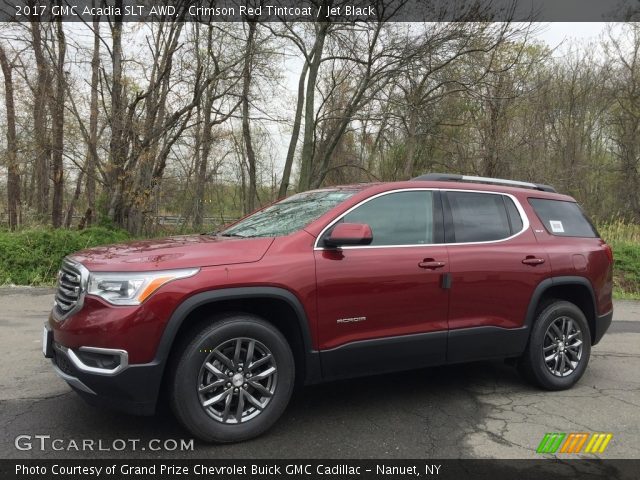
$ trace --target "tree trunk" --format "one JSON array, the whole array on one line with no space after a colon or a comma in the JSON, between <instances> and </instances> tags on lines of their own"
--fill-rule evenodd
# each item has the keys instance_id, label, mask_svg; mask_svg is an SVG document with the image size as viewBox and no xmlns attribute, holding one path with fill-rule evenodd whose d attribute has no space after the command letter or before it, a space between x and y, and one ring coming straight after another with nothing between
<instances>
[{"instance_id":1,"label":"tree trunk","mask_svg":"<svg viewBox=\"0 0 640 480\"><path fill-rule=\"evenodd\" d=\"M91 64L92 71L91 82L90 110L89 131L89 144L87 154L86 185L86 195L89 214L86 219L86 225L91 226L95 217L96 207L96 167L98 162L97 153L98 102L98 91L100 56L100 22L98 17L94 17L93 23L94 37L93 54Z\"/></svg>"},{"instance_id":2,"label":"tree trunk","mask_svg":"<svg viewBox=\"0 0 640 480\"><path fill-rule=\"evenodd\" d=\"M310 188L313 165L313 141L315 129L315 104L314 100L315 96L315 88L323 51L326 34L329 24L316 24L317 32L307 82L305 104L305 120L301 161L300 175L298 186L299 191L307 190Z\"/></svg>"},{"instance_id":3,"label":"tree trunk","mask_svg":"<svg viewBox=\"0 0 640 480\"><path fill-rule=\"evenodd\" d=\"M257 22L249 22L249 28L244 61L243 76L242 99L242 125L243 137L247 158L249 182L248 189L245 199L245 213L249 213L255 210L255 203L257 191L256 168L256 158L252 142L249 118L249 95L252 77L251 72L255 39L255 34L257 26Z\"/></svg>"},{"instance_id":4,"label":"tree trunk","mask_svg":"<svg viewBox=\"0 0 640 480\"><path fill-rule=\"evenodd\" d=\"M124 226L123 205L122 199L124 194L122 186L124 180L125 146L125 110L122 95L122 27L123 19L122 15L116 15L112 28L112 78L110 124L111 128L111 136L109 148L109 175L107 187L110 192L111 198L108 215L117 225ZM123 0L116 0L115 7L118 11L122 11Z\"/></svg>"},{"instance_id":5,"label":"tree trunk","mask_svg":"<svg viewBox=\"0 0 640 480\"><path fill-rule=\"evenodd\" d=\"M56 69L56 86L55 95L52 99L51 105L52 115L52 129L53 145L52 166L53 188L52 215L52 224L54 228L62 227L63 214L64 174L63 164L64 132L65 77L64 65L66 50L66 42L61 19L57 20L56 30L58 53Z\"/></svg>"},{"instance_id":6,"label":"tree trunk","mask_svg":"<svg viewBox=\"0 0 640 480\"><path fill-rule=\"evenodd\" d=\"M198 161L196 165L196 172L194 202L194 216L193 227L198 230L202 228L205 208L205 189L207 180L208 160L210 154L212 143L212 123L211 112L213 104L214 92L214 87L210 86L207 91L204 103L203 122L202 130L200 133L200 144L198 150Z\"/></svg>"},{"instance_id":7,"label":"tree trunk","mask_svg":"<svg viewBox=\"0 0 640 480\"><path fill-rule=\"evenodd\" d=\"M409 108L407 126L406 155L406 160L404 172L404 179L410 179L414 174L416 158L415 157L416 153L417 135L417 117L418 113L416 104L410 103Z\"/></svg>"},{"instance_id":8,"label":"tree trunk","mask_svg":"<svg viewBox=\"0 0 640 480\"><path fill-rule=\"evenodd\" d=\"M83 178L84 176L84 170L80 170L77 178L73 197L69 203L65 223L65 228L70 228L72 223L74 211L77 203L81 194ZM82 228L78 229L83 229L86 224L87 218L85 217L82 221ZM91 216L90 208L86 210Z\"/></svg>"},{"instance_id":9,"label":"tree trunk","mask_svg":"<svg viewBox=\"0 0 640 480\"><path fill-rule=\"evenodd\" d=\"M51 151L46 125L47 121L47 100L50 78L50 72L43 52L40 22L32 21L31 26L32 42L37 68L37 81L33 105L35 150L34 154L35 204L36 213L42 217L48 212L49 198L49 163Z\"/></svg>"},{"instance_id":10,"label":"tree trunk","mask_svg":"<svg viewBox=\"0 0 640 480\"><path fill-rule=\"evenodd\" d=\"M5 96L5 103L7 122L7 168L8 172L7 187L7 197L9 228L14 231L19 224L21 187L17 157L16 127L15 116L14 95L12 73L12 67L1 44L0 47L0 65L4 76Z\"/></svg>"},{"instance_id":11,"label":"tree trunk","mask_svg":"<svg viewBox=\"0 0 640 480\"><path fill-rule=\"evenodd\" d=\"M308 64L305 60L305 62L300 75L298 87L297 102L292 132L284 167L283 174L278 194L278 200L286 197L290 182L290 176L301 126L302 114L304 103L305 82L308 70Z\"/></svg>"}]
</instances>

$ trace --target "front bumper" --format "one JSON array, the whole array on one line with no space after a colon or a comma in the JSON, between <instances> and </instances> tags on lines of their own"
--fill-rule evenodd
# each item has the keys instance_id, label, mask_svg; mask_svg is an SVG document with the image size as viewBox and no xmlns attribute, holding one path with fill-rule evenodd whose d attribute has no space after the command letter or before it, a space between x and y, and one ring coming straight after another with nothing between
<instances>
[{"instance_id":1,"label":"front bumper","mask_svg":"<svg viewBox=\"0 0 640 480\"><path fill-rule=\"evenodd\" d=\"M161 364L155 363L132 365L127 365L112 374L97 373L83 370L76 365L70 355L72 351L58 344L53 343L51 359L56 373L62 378L82 397L90 404L138 415L152 415L155 411L162 378L163 369Z\"/></svg>"},{"instance_id":2,"label":"front bumper","mask_svg":"<svg viewBox=\"0 0 640 480\"><path fill-rule=\"evenodd\" d=\"M613 314L613 310L603 315L596 316L594 336L592 345L596 345L602 338L610 326L612 321Z\"/></svg>"}]
</instances>

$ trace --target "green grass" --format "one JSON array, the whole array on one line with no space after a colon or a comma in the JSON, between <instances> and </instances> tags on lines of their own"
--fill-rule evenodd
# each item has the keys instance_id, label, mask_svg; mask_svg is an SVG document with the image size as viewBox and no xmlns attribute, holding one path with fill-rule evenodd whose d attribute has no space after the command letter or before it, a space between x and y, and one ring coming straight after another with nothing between
<instances>
[{"instance_id":1,"label":"green grass","mask_svg":"<svg viewBox=\"0 0 640 480\"><path fill-rule=\"evenodd\" d=\"M621 299L631 299L640 300L640 243L622 242L617 242L612 244L614 255L614 297Z\"/></svg>"},{"instance_id":2,"label":"green grass","mask_svg":"<svg viewBox=\"0 0 640 480\"><path fill-rule=\"evenodd\" d=\"M626 223L619 218L611 222L598 225L598 230L602 238L610 244L613 250L614 256L614 298L640 300L640 224Z\"/></svg>"},{"instance_id":3,"label":"green grass","mask_svg":"<svg viewBox=\"0 0 640 480\"><path fill-rule=\"evenodd\" d=\"M58 229L32 229L16 232L0 231L0 285L12 285L50 286L54 284L57 271L63 258L70 253L90 247L125 241L129 238L129 234L121 230L112 230L102 227L93 227L81 231Z\"/></svg>"}]
</instances>

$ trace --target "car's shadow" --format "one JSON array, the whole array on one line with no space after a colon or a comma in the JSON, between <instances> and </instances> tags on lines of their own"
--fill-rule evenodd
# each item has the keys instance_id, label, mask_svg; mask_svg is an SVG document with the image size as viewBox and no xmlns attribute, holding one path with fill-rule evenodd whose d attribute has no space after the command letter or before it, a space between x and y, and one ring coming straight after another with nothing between
<instances>
[{"instance_id":1,"label":"car's shadow","mask_svg":"<svg viewBox=\"0 0 640 480\"><path fill-rule=\"evenodd\" d=\"M269 432L254 440L234 445L212 446L195 440L195 452L153 452L154 457L183 457L187 456L219 458L312 457L367 457L394 453L391 444L402 445L403 451L396 454L415 455L415 446L420 446L420 453L444 454L448 441L452 448L481 421L486 409L479 397L489 394L530 389L520 378L514 369L501 362L480 362L471 364L447 366L345 380L299 388L295 393L284 415ZM38 419L38 430L63 439L101 439L107 447L116 439L141 439L136 451L128 447L122 452L102 451L99 456L148 457L150 453L138 449L151 439L190 439L189 433L181 427L164 404L154 417L138 417L89 406L75 394L70 393L59 397L40 401L33 405L28 419ZM65 457L86 457L92 453L68 451L48 452L44 456ZM26 426L14 425L12 429L18 433L33 430ZM435 438L444 436L449 440L435 442Z\"/></svg>"}]
</instances>

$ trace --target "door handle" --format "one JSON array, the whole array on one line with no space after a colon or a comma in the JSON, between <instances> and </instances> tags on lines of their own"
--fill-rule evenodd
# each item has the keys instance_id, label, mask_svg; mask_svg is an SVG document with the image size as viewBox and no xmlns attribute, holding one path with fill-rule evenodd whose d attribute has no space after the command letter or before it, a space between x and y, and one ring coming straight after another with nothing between
<instances>
[{"instance_id":1,"label":"door handle","mask_svg":"<svg viewBox=\"0 0 640 480\"><path fill-rule=\"evenodd\" d=\"M526 258L522 260L523 264L535 266L536 265L542 264L546 261L542 258L540 258L532 256L527 256Z\"/></svg>"},{"instance_id":2,"label":"door handle","mask_svg":"<svg viewBox=\"0 0 640 480\"><path fill-rule=\"evenodd\" d=\"M420 262L419 262L418 266L421 268L429 269L433 270L439 268L441 268L445 266L445 262L437 261L431 258L427 258Z\"/></svg>"}]
</instances>

